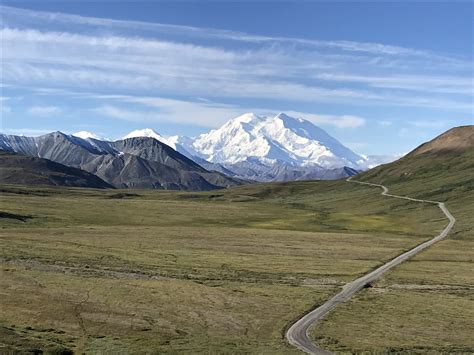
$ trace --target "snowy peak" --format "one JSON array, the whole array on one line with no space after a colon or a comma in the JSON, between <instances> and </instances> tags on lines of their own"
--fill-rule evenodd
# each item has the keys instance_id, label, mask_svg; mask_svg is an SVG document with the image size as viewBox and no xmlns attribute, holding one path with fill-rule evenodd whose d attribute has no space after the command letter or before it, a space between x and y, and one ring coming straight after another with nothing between
<instances>
[{"instance_id":1,"label":"snowy peak","mask_svg":"<svg viewBox=\"0 0 474 355\"><path fill-rule=\"evenodd\" d=\"M300 118L296 118L289 116L286 114L282 112L280 113L274 117L275 120L279 120L283 122L284 124L288 125L300 123L304 123L302 122L306 121Z\"/></svg>"},{"instance_id":2,"label":"snowy peak","mask_svg":"<svg viewBox=\"0 0 474 355\"><path fill-rule=\"evenodd\" d=\"M91 132L87 131L80 131L72 134L72 135L76 137L78 137L82 139L93 139L100 140L103 138Z\"/></svg>"},{"instance_id":3,"label":"snowy peak","mask_svg":"<svg viewBox=\"0 0 474 355\"><path fill-rule=\"evenodd\" d=\"M139 137L145 137L154 138L158 140L163 137L158 133L154 130L150 128L144 128L146 129L135 130L131 132L122 138L125 139Z\"/></svg>"},{"instance_id":4,"label":"snowy peak","mask_svg":"<svg viewBox=\"0 0 474 355\"><path fill-rule=\"evenodd\" d=\"M338 168L346 166L358 169L366 159L350 150L323 130L312 123L301 118L292 117L282 112L274 116L261 116L254 113L245 113L228 121L219 128L192 139L180 136L165 137L149 127L133 131L126 135L123 139L139 137L146 137L155 139L192 159L204 159L211 163L224 164L234 164L247 161L258 162L269 165L277 163L284 163L296 166L317 166L325 168ZM79 132L74 135L83 138L92 138L94 134L87 132Z\"/></svg>"},{"instance_id":5,"label":"snowy peak","mask_svg":"<svg viewBox=\"0 0 474 355\"><path fill-rule=\"evenodd\" d=\"M255 156L262 157L266 156L271 148L269 142L254 133L255 128L262 122L264 118L251 113L248 113L230 120L218 129L213 130L206 134L202 134L193 141L189 150L195 151L202 158L214 163L235 163Z\"/></svg>"},{"instance_id":6,"label":"snowy peak","mask_svg":"<svg viewBox=\"0 0 474 355\"><path fill-rule=\"evenodd\" d=\"M150 128L144 128L146 129L136 130L131 132L122 138L125 139L140 137L144 137L153 138L167 145L176 150L176 146L175 142L164 137L154 130Z\"/></svg>"},{"instance_id":7,"label":"snowy peak","mask_svg":"<svg viewBox=\"0 0 474 355\"><path fill-rule=\"evenodd\" d=\"M223 126L208 133L208 135L216 137L221 135L221 138L225 138L226 135L222 135L222 132L226 132L228 137L239 134L244 135L249 133L252 129L254 127L260 123L264 118L256 115L252 113L247 113L232 119L225 123Z\"/></svg>"},{"instance_id":8,"label":"snowy peak","mask_svg":"<svg viewBox=\"0 0 474 355\"><path fill-rule=\"evenodd\" d=\"M263 118L253 113L246 113L244 114L239 116L235 118L228 121L228 123L233 124L250 123L254 123L262 120Z\"/></svg>"},{"instance_id":9,"label":"snowy peak","mask_svg":"<svg viewBox=\"0 0 474 355\"><path fill-rule=\"evenodd\" d=\"M308 121L301 118L294 118L284 113L280 113L274 117L268 116L259 116L252 113L247 113L229 121L221 127L206 134L202 134L192 142L191 147L194 151L198 152L200 157L215 163L233 164L244 161L257 160L263 163L270 163L283 162L300 166L321 166L327 168L333 168L347 166L357 168L359 160L364 159L343 145L320 128Z\"/></svg>"}]
</instances>

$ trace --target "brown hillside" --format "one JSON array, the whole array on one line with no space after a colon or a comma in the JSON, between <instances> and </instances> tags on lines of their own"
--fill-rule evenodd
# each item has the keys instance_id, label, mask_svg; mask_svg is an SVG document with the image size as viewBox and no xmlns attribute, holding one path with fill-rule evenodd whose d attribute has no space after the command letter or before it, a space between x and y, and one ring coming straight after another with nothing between
<instances>
[{"instance_id":1,"label":"brown hillside","mask_svg":"<svg viewBox=\"0 0 474 355\"><path fill-rule=\"evenodd\" d=\"M409 156L415 156L423 154L435 154L445 152L461 153L474 146L474 125L467 126L462 126L453 128L430 141L422 145L409 154Z\"/></svg>"}]
</instances>

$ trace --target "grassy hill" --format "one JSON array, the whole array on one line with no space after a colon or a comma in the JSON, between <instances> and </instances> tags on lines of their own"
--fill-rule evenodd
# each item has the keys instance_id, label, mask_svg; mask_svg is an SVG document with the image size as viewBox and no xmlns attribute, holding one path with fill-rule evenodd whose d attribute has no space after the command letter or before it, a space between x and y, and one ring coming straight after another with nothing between
<instances>
[{"instance_id":1,"label":"grassy hill","mask_svg":"<svg viewBox=\"0 0 474 355\"><path fill-rule=\"evenodd\" d=\"M454 229L447 239L437 244L389 273L372 288L365 289L352 300L338 308L312 331L318 341L334 351L359 351L382 352L390 351L411 352L456 352L473 353L474 343L468 334L474 318L474 276L472 272L474 264L474 125L454 128L424 144L396 162L378 167L358 176L358 180L382 184L388 187L392 193L445 202L457 221Z\"/></svg>"},{"instance_id":2,"label":"grassy hill","mask_svg":"<svg viewBox=\"0 0 474 355\"><path fill-rule=\"evenodd\" d=\"M392 189L405 192L417 196L434 197L446 202L451 199L455 200L467 193L472 193L474 186L474 126L465 126L451 129L433 140L422 145L410 153L395 162L377 167L359 176L360 180L368 181L390 185Z\"/></svg>"},{"instance_id":3,"label":"grassy hill","mask_svg":"<svg viewBox=\"0 0 474 355\"><path fill-rule=\"evenodd\" d=\"M414 197L445 202L458 220L451 238L456 239L474 235L474 224L471 219L474 214L474 126L464 126L451 129L433 140L422 145L396 162L378 167L358 176L359 180L384 184L390 188L391 192Z\"/></svg>"}]
</instances>

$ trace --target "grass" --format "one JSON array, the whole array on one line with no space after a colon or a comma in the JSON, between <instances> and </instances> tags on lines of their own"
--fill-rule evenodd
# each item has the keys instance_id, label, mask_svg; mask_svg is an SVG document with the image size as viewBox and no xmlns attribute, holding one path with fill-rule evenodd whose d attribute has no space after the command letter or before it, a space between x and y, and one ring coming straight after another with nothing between
<instances>
[{"instance_id":1,"label":"grass","mask_svg":"<svg viewBox=\"0 0 474 355\"><path fill-rule=\"evenodd\" d=\"M340 182L303 182L247 186L205 193L182 193L161 191L120 191L2 186L1 204L4 215L29 216L26 220L14 218L0 218L1 297L0 332L2 336L0 351L44 350L54 352L68 351L94 353L137 352L144 349L161 353L236 353L291 353L297 351L285 343L283 334L289 323L310 308L323 302L346 282L363 274L426 239L445 222L435 206L423 206L407 201L390 200L379 197L380 190Z\"/></svg>"},{"instance_id":2,"label":"grass","mask_svg":"<svg viewBox=\"0 0 474 355\"><path fill-rule=\"evenodd\" d=\"M464 288L455 288L443 289L435 287L425 288L405 285L387 288L380 286L362 290L355 298L342 305L321 323L314 327L315 341L326 348L336 352L377 353L401 352L414 353L453 353L457 352L472 353L474 346L470 332L472 328L472 300L469 296L469 291Z\"/></svg>"},{"instance_id":3,"label":"grass","mask_svg":"<svg viewBox=\"0 0 474 355\"><path fill-rule=\"evenodd\" d=\"M472 337L472 319L474 319L474 277L472 272L474 257L474 241L464 234L465 239L448 239L440 242L389 273L371 288L365 289L358 294L349 302L340 306L323 322L315 327L312 332L319 344L326 344L327 348L337 351L347 350L360 352L367 351L387 352L393 349L400 351L437 352L451 353L456 352L472 353L474 349L474 341Z\"/></svg>"},{"instance_id":4,"label":"grass","mask_svg":"<svg viewBox=\"0 0 474 355\"><path fill-rule=\"evenodd\" d=\"M380 167L362 175L358 178L365 181L386 184L392 193L445 202L458 221L448 237L391 271L371 288L364 289L348 302L338 307L321 323L315 326L312 333L316 341L327 348L336 351L363 352L466 353L474 353L474 339L472 335L474 312L474 237L474 179L472 173L474 166L474 150L470 149L462 154L434 155L405 158L396 163Z\"/></svg>"},{"instance_id":5,"label":"grass","mask_svg":"<svg viewBox=\"0 0 474 355\"><path fill-rule=\"evenodd\" d=\"M50 338L41 337L79 352L132 352L151 348L157 352L205 352L209 349L224 351L243 351L268 349L274 351L287 352L279 328L291 319L293 310L303 310L309 302L320 302L331 288L312 294L309 289L280 285L259 284L225 281L205 284L186 280L124 275L100 275L63 273L17 265L4 273L3 281L9 284L3 304L6 311L1 316L15 322L15 332L31 328L27 334L29 338L38 338L38 333L47 333ZM13 287L17 297L7 297ZM257 317L258 314L268 314L268 317ZM23 294L19 300L18 291ZM27 306L34 305L33 310Z\"/></svg>"}]
</instances>

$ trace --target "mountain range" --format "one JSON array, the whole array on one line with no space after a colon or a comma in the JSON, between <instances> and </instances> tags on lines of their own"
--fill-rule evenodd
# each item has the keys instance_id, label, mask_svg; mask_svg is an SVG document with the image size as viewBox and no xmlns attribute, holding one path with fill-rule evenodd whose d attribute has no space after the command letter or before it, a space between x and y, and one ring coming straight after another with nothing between
<instances>
[{"instance_id":1,"label":"mountain range","mask_svg":"<svg viewBox=\"0 0 474 355\"><path fill-rule=\"evenodd\" d=\"M274 116L263 116L247 113L229 121L219 128L194 138L179 136L166 137L151 129L136 130L116 141L105 140L90 132L82 131L71 135L55 132L37 137L28 137L0 134L0 149L7 152L47 159L94 174L112 186L120 188L149 188L195 190L207 190L238 185L248 180L264 182L297 180L336 179L353 175L381 162L387 162L391 158L370 158L355 153L319 127L304 119L291 117L283 113Z\"/></svg>"},{"instance_id":2,"label":"mountain range","mask_svg":"<svg viewBox=\"0 0 474 355\"><path fill-rule=\"evenodd\" d=\"M28 156L47 159L71 167L78 168L95 175L114 187L121 188L145 188L187 190L209 190L242 184L240 180L234 179L221 173L208 171L193 161L179 153L170 147L153 138L139 137L115 141L103 141L92 138L85 139L59 132L54 132L38 137L29 137L0 135L0 149L6 152L12 152Z\"/></svg>"},{"instance_id":3,"label":"mountain range","mask_svg":"<svg viewBox=\"0 0 474 355\"><path fill-rule=\"evenodd\" d=\"M277 181L319 179L335 179L350 176L357 172L396 160L400 156L366 156L355 153L326 132L309 121L299 118L294 118L282 113L275 116L261 116L251 113L246 113L227 122L219 128L192 138L181 136L166 137L149 128L134 131L123 137L152 137L166 144L209 170L219 171L230 176L264 182Z\"/></svg>"}]
</instances>

